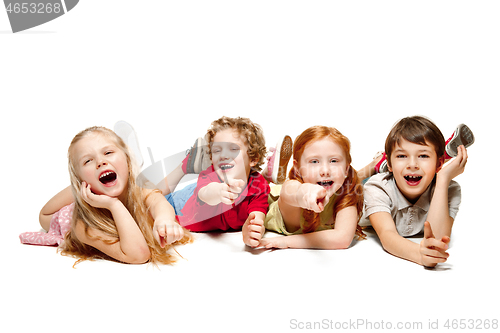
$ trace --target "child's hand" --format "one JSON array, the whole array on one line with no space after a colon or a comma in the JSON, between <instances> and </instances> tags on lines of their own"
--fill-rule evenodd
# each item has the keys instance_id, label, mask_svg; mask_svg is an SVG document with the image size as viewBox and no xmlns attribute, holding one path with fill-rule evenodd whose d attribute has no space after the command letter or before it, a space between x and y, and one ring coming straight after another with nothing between
<instances>
[{"instance_id":1,"label":"child's hand","mask_svg":"<svg viewBox=\"0 0 500 333\"><path fill-rule=\"evenodd\" d=\"M466 148L462 145L458 147L458 153L456 157L445 166L438 172L438 178L444 178L448 183L457 176L463 173L467 162L468 157Z\"/></svg>"},{"instance_id":2,"label":"child's hand","mask_svg":"<svg viewBox=\"0 0 500 333\"><path fill-rule=\"evenodd\" d=\"M175 221L167 219L158 219L154 221L153 232L154 237L163 249L167 245L168 245L180 240L184 237L184 231L182 227Z\"/></svg>"},{"instance_id":3,"label":"child's hand","mask_svg":"<svg viewBox=\"0 0 500 333\"><path fill-rule=\"evenodd\" d=\"M298 197L298 202L301 208L311 210L317 213L321 213L324 209L324 208L328 203L330 198L327 194L327 191L322 186L315 184L310 184L306 183L302 185L297 193Z\"/></svg>"},{"instance_id":4,"label":"child's hand","mask_svg":"<svg viewBox=\"0 0 500 333\"><path fill-rule=\"evenodd\" d=\"M198 198L209 205L213 206L217 205L221 203L228 205L232 205L239 195L243 191L245 184L244 180L237 179L233 179L227 180L226 178L226 183L213 182L200 189L198 193Z\"/></svg>"},{"instance_id":5,"label":"child's hand","mask_svg":"<svg viewBox=\"0 0 500 333\"><path fill-rule=\"evenodd\" d=\"M435 239L430 224L427 220L424 225L424 239L420 243L420 252L422 265L426 267L435 267L439 263L444 263L450 255L446 252L450 239L448 236L444 236L441 240Z\"/></svg>"},{"instance_id":6,"label":"child's hand","mask_svg":"<svg viewBox=\"0 0 500 333\"><path fill-rule=\"evenodd\" d=\"M106 195L100 195L94 194L91 190L91 185L83 181L80 187L80 194L83 200L93 207L98 208L104 208L110 210L111 206L115 203L119 201L117 198L113 198Z\"/></svg>"},{"instance_id":7,"label":"child's hand","mask_svg":"<svg viewBox=\"0 0 500 333\"><path fill-rule=\"evenodd\" d=\"M265 232L264 222L263 218L254 212L251 212L242 228L243 240L246 245L252 247L258 247L262 238Z\"/></svg>"},{"instance_id":8,"label":"child's hand","mask_svg":"<svg viewBox=\"0 0 500 333\"><path fill-rule=\"evenodd\" d=\"M266 238L261 239L260 244L260 246L262 246L268 249L275 248L284 249L288 248L288 236L284 236L280 237L276 237Z\"/></svg>"},{"instance_id":9,"label":"child's hand","mask_svg":"<svg viewBox=\"0 0 500 333\"><path fill-rule=\"evenodd\" d=\"M227 183L221 183L220 194L220 201L225 204L228 205L232 205L239 195L243 190L245 185L245 181L238 179L229 179Z\"/></svg>"}]
</instances>

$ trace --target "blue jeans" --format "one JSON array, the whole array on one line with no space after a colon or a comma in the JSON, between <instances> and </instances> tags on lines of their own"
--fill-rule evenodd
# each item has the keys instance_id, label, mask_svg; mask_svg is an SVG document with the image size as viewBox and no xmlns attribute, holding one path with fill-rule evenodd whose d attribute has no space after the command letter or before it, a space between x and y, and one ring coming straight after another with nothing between
<instances>
[{"instance_id":1,"label":"blue jeans","mask_svg":"<svg viewBox=\"0 0 500 333\"><path fill-rule=\"evenodd\" d=\"M196 183L188 185L179 191L174 191L174 192L166 195L165 197L175 210L175 214L179 216L182 216L181 210L182 210L185 204L188 200L193 194L196 187Z\"/></svg>"}]
</instances>

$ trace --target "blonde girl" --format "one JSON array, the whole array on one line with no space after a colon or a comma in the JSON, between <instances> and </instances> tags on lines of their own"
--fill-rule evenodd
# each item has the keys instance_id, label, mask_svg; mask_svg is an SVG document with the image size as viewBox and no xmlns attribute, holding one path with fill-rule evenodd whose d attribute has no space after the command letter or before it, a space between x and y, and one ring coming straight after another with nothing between
<instances>
[{"instance_id":1,"label":"blonde girl","mask_svg":"<svg viewBox=\"0 0 500 333\"><path fill-rule=\"evenodd\" d=\"M62 254L73 256L79 259L77 263L85 259L104 258L125 263L138 264L147 262L169 264L176 260L167 250L174 244L182 244L192 241L191 234L177 223L173 209L160 192L143 189L136 185L135 167L128 149L123 140L112 131L103 127L91 127L81 132L74 137L68 150L68 163L71 182L71 186L56 195L43 208L40 215L40 224L47 230L49 221L54 213L74 201L74 206L70 230L65 236L64 241L60 246ZM155 221L160 222L161 229L153 228Z\"/></svg>"},{"instance_id":2,"label":"blonde girl","mask_svg":"<svg viewBox=\"0 0 500 333\"><path fill-rule=\"evenodd\" d=\"M323 126L314 126L306 130L296 138L293 147L293 167L290 171L288 180L282 185L281 189L277 186L272 189L270 197L271 204L264 224L267 229L283 234L287 237L262 238L259 245L268 248L305 248L328 249L344 249L349 247L355 234L359 237L364 238L364 234L358 224L363 204L362 188L358 183L357 172L351 167L350 144L349 140L334 128Z\"/></svg>"}]
</instances>

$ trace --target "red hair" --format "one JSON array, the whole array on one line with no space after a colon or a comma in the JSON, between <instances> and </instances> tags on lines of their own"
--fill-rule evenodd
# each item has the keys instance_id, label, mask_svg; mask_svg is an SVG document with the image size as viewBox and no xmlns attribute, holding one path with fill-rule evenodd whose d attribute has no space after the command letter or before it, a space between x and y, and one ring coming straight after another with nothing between
<instances>
[{"instance_id":1,"label":"red hair","mask_svg":"<svg viewBox=\"0 0 500 333\"><path fill-rule=\"evenodd\" d=\"M296 138L293 147L293 158L298 164L307 145L325 138L329 138L335 143L340 146L346 157L346 162L349 166L347 177L341 187L337 192L337 197L333 212L333 216L334 222L338 212L343 209L350 206L355 206L358 214L358 221L362 213L363 205L363 191L358 178L356 170L350 165L352 160L350 153L350 142L348 138L343 135L335 128L323 126L314 126L307 129ZM314 232L318 227L320 223L320 219L319 214L310 210L304 209L303 214L305 221L303 228L304 233ZM289 179L298 181L304 183L302 177L296 173L295 168L292 168L289 173ZM357 225L356 234L360 239L366 237L359 225Z\"/></svg>"}]
</instances>

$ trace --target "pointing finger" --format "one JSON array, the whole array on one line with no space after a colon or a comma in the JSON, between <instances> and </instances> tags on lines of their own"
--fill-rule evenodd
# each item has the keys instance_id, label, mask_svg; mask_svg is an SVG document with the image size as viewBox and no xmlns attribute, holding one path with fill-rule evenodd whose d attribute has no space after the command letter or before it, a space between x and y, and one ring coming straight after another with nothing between
<instances>
[{"instance_id":1,"label":"pointing finger","mask_svg":"<svg viewBox=\"0 0 500 333\"><path fill-rule=\"evenodd\" d=\"M424 224L424 238L426 239L430 238L434 238L434 237L430 223L427 220Z\"/></svg>"}]
</instances>

